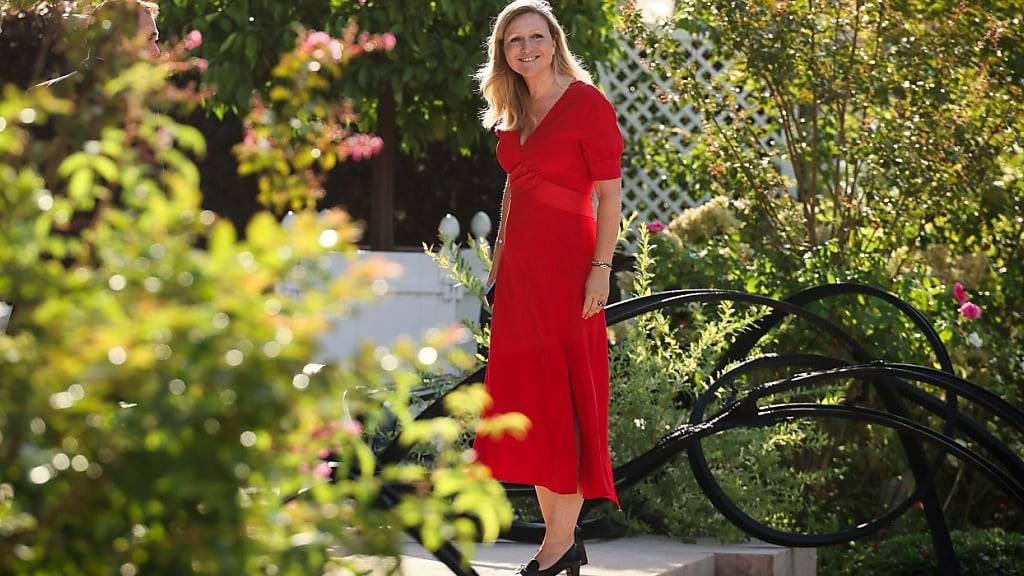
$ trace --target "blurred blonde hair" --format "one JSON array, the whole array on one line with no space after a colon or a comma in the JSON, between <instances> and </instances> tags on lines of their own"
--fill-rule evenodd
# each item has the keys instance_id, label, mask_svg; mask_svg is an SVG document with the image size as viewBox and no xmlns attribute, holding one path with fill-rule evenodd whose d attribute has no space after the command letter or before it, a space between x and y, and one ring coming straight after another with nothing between
<instances>
[{"instance_id":1,"label":"blurred blonde hair","mask_svg":"<svg viewBox=\"0 0 1024 576\"><path fill-rule=\"evenodd\" d=\"M510 23L517 17L530 12L541 15L547 22L550 34L555 44L553 60L556 76L568 76L593 85L593 80L578 58L569 49L564 32L553 13L550 4L545 0L515 0L506 6L498 16L488 42L488 58L475 75L487 105L480 114L484 127L488 129L500 125L501 129L511 131L521 129L528 116L526 106L530 96L525 80L509 66L506 60L503 46L505 31Z\"/></svg>"},{"instance_id":2,"label":"blurred blonde hair","mask_svg":"<svg viewBox=\"0 0 1024 576\"><path fill-rule=\"evenodd\" d=\"M94 7L94 12L97 13L104 8L114 8L119 6L132 7L136 7L147 12L155 19L159 16L159 5L155 2L144 0L105 0Z\"/></svg>"}]
</instances>

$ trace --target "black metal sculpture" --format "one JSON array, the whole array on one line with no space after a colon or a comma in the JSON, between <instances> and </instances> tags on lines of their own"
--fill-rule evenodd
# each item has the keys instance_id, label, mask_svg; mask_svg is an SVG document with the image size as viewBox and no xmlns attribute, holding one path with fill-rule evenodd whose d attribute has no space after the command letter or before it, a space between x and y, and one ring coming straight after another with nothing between
<instances>
[{"instance_id":1,"label":"black metal sculpture","mask_svg":"<svg viewBox=\"0 0 1024 576\"><path fill-rule=\"evenodd\" d=\"M774 310L737 338L719 361L713 373L717 374L730 364L736 366L722 374L695 403L689 423L669 432L653 448L614 469L616 491L622 493L686 451L691 468L701 490L720 513L749 535L784 547L817 547L861 539L892 523L917 503L923 506L936 552L939 573L952 576L960 571L944 515L933 485L937 473L950 454L977 468L1024 509L1024 462L988 430L958 408L962 399L998 417L1008 429L1024 434L1024 413L995 395L954 375L950 358L937 333L921 312L887 292L859 284L831 284L807 289L781 300L727 290L676 290L618 302L606 308L606 322L610 326L654 310L695 303L738 302L764 306ZM833 419L872 423L897 432L916 485L910 496L874 520L829 533L805 534L779 531L746 514L724 491L711 472L701 441L715 434L738 428L767 426L792 419ZM808 310L806 305L847 294L875 298L892 306L908 319L926 339L941 370L918 365L891 363L872 358L842 327ZM777 354L746 359L749 353L764 336L789 316L799 318L846 349L855 362L813 354ZM778 393L810 388L841 379L856 380L877 390L885 410L849 405L790 403L759 406L758 401ZM798 371L791 376L754 387L741 396L733 385L740 376L762 369ZM518 541L541 542L544 529L543 523L517 521L501 537ZM588 514L606 501L587 500L578 519L585 539L608 534L609 526L598 520L585 520ZM464 568L461 553L449 542L434 553L455 575L476 575L472 568ZM945 419L939 431L908 417L908 402ZM380 465L401 461L411 449L394 442L377 454ZM403 487L387 484L380 494L380 504L389 507L398 504ZM441 397L419 414L418 419L445 415ZM534 495L533 486L504 484L509 497ZM705 414L721 390L730 392L722 408L712 415ZM455 386L482 382L486 367L482 367ZM944 390L945 401L916 386L915 381ZM956 441L958 437L967 439L986 451L984 455ZM937 446L939 452L929 461L923 445Z\"/></svg>"}]
</instances>

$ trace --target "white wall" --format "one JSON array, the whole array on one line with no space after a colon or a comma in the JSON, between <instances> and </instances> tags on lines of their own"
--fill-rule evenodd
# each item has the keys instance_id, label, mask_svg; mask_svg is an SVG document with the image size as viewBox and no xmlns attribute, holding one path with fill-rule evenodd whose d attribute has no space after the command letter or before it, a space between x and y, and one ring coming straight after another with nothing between
<instances>
[{"instance_id":1,"label":"white wall","mask_svg":"<svg viewBox=\"0 0 1024 576\"><path fill-rule=\"evenodd\" d=\"M401 266L402 276L389 281L386 294L369 303L357 305L350 316L333 321L331 330L323 336L317 360L324 363L350 356L357 351L362 340L369 339L376 345L389 346L398 336L405 335L418 342L429 328L442 328L458 325L461 319L479 319L480 301L462 286L456 284L427 254L420 252L385 252L360 250L357 259L373 256L380 256ZM462 252L470 268L484 281L487 273L482 263L472 250L463 249ZM332 260L332 274L343 274L348 264L343 256L336 254ZM460 346L472 354L476 351L475 343L470 336Z\"/></svg>"}]
</instances>

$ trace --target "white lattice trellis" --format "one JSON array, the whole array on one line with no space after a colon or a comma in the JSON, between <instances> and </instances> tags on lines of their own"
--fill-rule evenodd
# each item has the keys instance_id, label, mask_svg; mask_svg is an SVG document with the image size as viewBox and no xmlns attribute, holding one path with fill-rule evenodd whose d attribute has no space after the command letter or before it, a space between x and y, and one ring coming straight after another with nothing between
<instances>
[{"instance_id":1,"label":"white lattice trellis","mask_svg":"<svg viewBox=\"0 0 1024 576\"><path fill-rule=\"evenodd\" d=\"M661 102L653 96L670 87L661 79L650 73L644 63L639 50L624 38L620 38L619 43L626 57L612 65L597 63L597 70L601 87L618 112L620 125L627 143L627 153L623 165L623 182L622 199L624 213L636 211L642 221L667 221L679 214L683 209L697 205L709 199L707 194L695 198L686 190L682 190L660 170L645 168L641 162L633 161L639 153L639 138L650 131L655 123L664 123L692 133L700 133L700 117L692 106ZM728 66L728 62L712 58L710 43L705 39L681 31L674 34L687 54L688 61L697 65L703 78L719 77ZM758 125L766 125L770 119L751 102L750 92L742 91L736 95L736 103L750 110L752 119ZM673 146L685 152L691 150L680 134L666 137L666 146ZM781 132L772 136L778 142L784 142ZM791 171L784 165L783 172L791 175Z\"/></svg>"}]
</instances>

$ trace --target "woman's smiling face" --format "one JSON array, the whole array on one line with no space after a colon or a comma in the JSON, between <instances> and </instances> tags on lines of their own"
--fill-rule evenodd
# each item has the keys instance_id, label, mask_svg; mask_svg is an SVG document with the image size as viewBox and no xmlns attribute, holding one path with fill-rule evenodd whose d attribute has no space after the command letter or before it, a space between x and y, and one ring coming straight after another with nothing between
<instances>
[{"instance_id":1,"label":"woman's smiling face","mask_svg":"<svg viewBox=\"0 0 1024 576\"><path fill-rule=\"evenodd\" d=\"M505 58L509 66L516 72L525 78L551 68L555 44L550 32L546 18L534 12L528 12L513 19L506 28L502 39Z\"/></svg>"}]
</instances>

